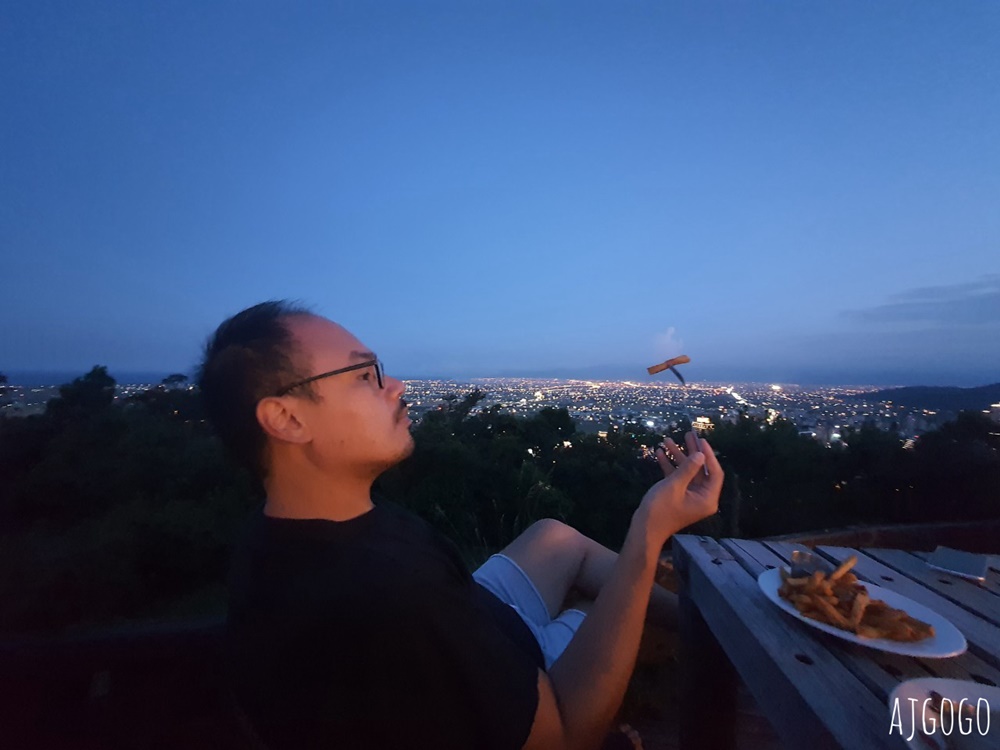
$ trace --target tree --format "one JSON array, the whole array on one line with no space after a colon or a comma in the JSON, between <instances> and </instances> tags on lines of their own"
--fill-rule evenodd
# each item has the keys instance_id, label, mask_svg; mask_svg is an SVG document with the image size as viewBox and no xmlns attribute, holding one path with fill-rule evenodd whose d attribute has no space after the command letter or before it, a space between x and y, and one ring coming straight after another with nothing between
<instances>
[{"instance_id":1,"label":"tree","mask_svg":"<svg viewBox=\"0 0 1000 750\"><path fill-rule=\"evenodd\" d=\"M161 384L142 391L129 397L127 402L130 407L143 409L166 417L184 422L205 420L205 416L200 393L192 389L169 388Z\"/></svg>"},{"instance_id":2,"label":"tree","mask_svg":"<svg viewBox=\"0 0 1000 750\"><path fill-rule=\"evenodd\" d=\"M1000 494L996 491L1000 484L1000 435L995 424L985 415L979 412L961 412L954 422L945 423L937 430L925 434L917 441L911 457L911 470L904 479L912 486L913 501L908 511L914 520L931 521L966 519L973 520L1000 517Z\"/></svg>"},{"instance_id":3,"label":"tree","mask_svg":"<svg viewBox=\"0 0 1000 750\"><path fill-rule=\"evenodd\" d=\"M836 516L838 499L836 495L832 452L811 438L799 435L793 423L780 419L771 424L762 419L742 413L735 423L723 422L715 428L710 440L727 475L720 503L720 516L725 522L717 524L720 532L725 528L739 528L742 534L756 536L819 528L830 525Z\"/></svg>"},{"instance_id":4,"label":"tree","mask_svg":"<svg viewBox=\"0 0 1000 750\"><path fill-rule=\"evenodd\" d=\"M168 388L179 387L188 381L188 376L181 373L175 373L162 379L161 384Z\"/></svg>"},{"instance_id":5,"label":"tree","mask_svg":"<svg viewBox=\"0 0 1000 750\"><path fill-rule=\"evenodd\" d=\"M75 379L71 383L60 386L60 396L50 400L46 407L46 414L57 419L71 419L93 414L106 409L114 402L116 381L109 375L105 366L94 366L88 373Z\"/></svg>"},{"instance_id":6,"label":"tree","mask_svg":"<svg viewBox=\"0 0 1000 750\"><path fill-rule=\"evenodd\" d=\"M854 523L897 523L915 520L912 515L912 493L913 453L905 450L898 434L880 429L869 421L860 428L845 431L844 438L847 448L839 457L837 471L845 514Z\"/></svg>"},{"instance_id":7,"label":"tree","mask_svg":"<svg viewBox=\"0 0 1000 750\"><path fill-rule=\"evenodd\" d=\"M195 597L220 607L231 542L250 509L262 501L247 473L231 466L220 443L201 418L182 418L200 413L200 395L196 391L151 389L156 398L114 402L114 382L101 367L64 386L55 404L42 415L0 420L0 633L31 632L161 614L176 602Z\"/></svg>"}]
</instances>

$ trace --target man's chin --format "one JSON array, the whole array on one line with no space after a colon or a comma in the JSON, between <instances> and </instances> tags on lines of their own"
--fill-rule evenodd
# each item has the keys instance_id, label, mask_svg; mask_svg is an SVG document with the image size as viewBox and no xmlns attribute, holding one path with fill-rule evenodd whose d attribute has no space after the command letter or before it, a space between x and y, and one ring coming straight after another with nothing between
<instances>
[{"instance_id":1,"label":"man's chin","mask_svg":"<svg viewBox=\"0 0 1000 750\"><path fill-rule=\"evenodd\" d=\"M405 447L399 459L399 461L405 460L407 458L414 452L415 448L415 442L412 435L408 434L408 439Z\"/></svg>"},{"instance_id":2,"label":"man's chin","mask_svg":"<svg viewBox=\"0 0 1000 750\"><path fill-rule=\"evenodd\" d=\"M415 449L415 442L412 436L407 432L406 441L401 447L399 451L387 464L386 468L390 468L400 463L412 455Z\"/></svg>"}]
</instances>

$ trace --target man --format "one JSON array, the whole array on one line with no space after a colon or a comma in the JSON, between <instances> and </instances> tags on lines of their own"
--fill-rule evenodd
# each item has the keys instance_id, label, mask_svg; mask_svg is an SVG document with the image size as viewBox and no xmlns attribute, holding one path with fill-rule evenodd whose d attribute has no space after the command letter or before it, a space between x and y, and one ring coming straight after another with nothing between
<instances>
[{"instance_id":1,"label":"man","mask_svg":"<svg viewBox=\"0 0 1000 750\"><path fill-rule=\"evenodd\" d=\"M284 302L265 302L224 321L207 345L199 379L208 412L225 444L262 479L267 499L234 560L228 634L232 684L239 704L268 748L429 748L531 750L599 747L621 702L634 665L646 614L669 620L672 596L653 584L659 552L671 534L716 511L723 474L707 441L700 452L690 434L686 453L669 440L656 454L665 476L648 491L635 512L620 555L614 553L555 520L539 521L470 577L452 547L420 519L370 497L373 480L413 451L402 382L385 374L375 355L341 326ZM588 611L560 609L573 588L594 599Z\"/></svg>"}]
</instances>

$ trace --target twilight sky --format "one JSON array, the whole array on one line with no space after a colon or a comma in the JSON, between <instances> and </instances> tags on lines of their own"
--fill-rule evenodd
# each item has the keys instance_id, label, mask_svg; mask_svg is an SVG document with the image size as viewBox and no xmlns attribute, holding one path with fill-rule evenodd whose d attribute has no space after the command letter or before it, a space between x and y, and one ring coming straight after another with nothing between
<instances>
[{"instance_id":1,"label":"twilight sky","mask_svg":"<svg viewBox=\"0 0 1000 750\"><path fill-rule=\"evenodd\" d=\"M0 371L36 370L189 371L205 338L223 318L265 298L298 298L352 329L398 376L540 375L644 379L645 367L677 353L692 356L684 372L693 380L761 379L779 382L977 385L1000 381L1000 4L992 0L851 2L458 2L33 2L0 8Z\"/></svg>"}]
</instances>

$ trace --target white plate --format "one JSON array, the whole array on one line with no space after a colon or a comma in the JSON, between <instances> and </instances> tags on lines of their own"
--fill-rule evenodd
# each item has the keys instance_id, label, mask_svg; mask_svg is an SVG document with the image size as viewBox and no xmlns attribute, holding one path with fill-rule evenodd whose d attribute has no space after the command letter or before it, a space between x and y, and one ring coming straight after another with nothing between
<instances>
[{"instance_id":1,"label":"white plate","mask_svg":"<svg viewBox=\"0 0 1000 750\"><path fill-rule=\"evenodd\" d=\"M984 712L979 714L979 725L972 719L971 726L965 725L960 728L970 732L969 738L981 739L983 747L1000 747L1000 722L996 719L1000 706L1000 688L969 681L937 678L919 678L900 683L891 693L888 701L889 725L898 722L890 731L901 736L908 746L925 750L933 745L925 742L920 736L924 717L922 708L931 691L935 691L945 698L950 699L957 706L963 698L980 711L988 710L993 713L987 730L987 717ZM951 728L951 736L959 735L960 727L941 727L939 718L928 709L926 717L928 730L933 729L939 740L946 741L942 730ZM894 708L898 700L898 713L894 716ZM917 704L909 703L910 699L916 699ZM988 731L983 736L979 729ZM985 699L985 703L979 704L979 699ZM917 731L913 731L915 720ZM932 719L936 720L932 727ZM898 728L901 723L902 731Z\"/></svg>"},{"instance_id":2,"label":"white plate","mask_svg":"<svg viewBox=\"0 0 1000 750\"><path fill-rule=\"evenodd\" d=\"M955 656L965 652L968 646L964 635L948 620L932 610L890 590L862 581L872 600L882 600L891 607L903 610L911 616L933 626L936 634L932 637L919 642L901 642L884 639L862 638L853 633L801 615L795 607L777 594L782 582L779 568L762 571L758 578L758 583L764 594L783 610L806 624L851 642L875 649L898 654L928 658L941 658Z\"/></svg>"}]
</instances>

